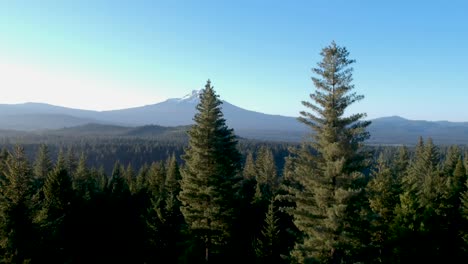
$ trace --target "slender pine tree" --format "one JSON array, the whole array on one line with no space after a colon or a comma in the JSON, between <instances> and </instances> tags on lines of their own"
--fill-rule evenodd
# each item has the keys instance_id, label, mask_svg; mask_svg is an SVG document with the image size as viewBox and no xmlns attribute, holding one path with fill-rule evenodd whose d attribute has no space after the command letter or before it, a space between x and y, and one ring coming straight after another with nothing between
<instances>
[{"instance_id":1,"label":"slender pine tree","mask_svg":"<svg viewBox=\"0 0 468 264\"><path fill-rule=\"evenodd\" d=\"M274 203L274 199L272 198L265 214L264 221L264 225L261 231L260 236L256 239L255 248L255 252L257 257L258 263L281 263L280 251L279 247L280 243L280 231L279 220L276 209Z\"/></svg>"},{"instance_id":2,"label":"slender pine tree","mask_svg":"<svg viewBox=\"0 0 468 264\"><path fill-rule=\"evenodd\" d=\"M313 102L305 101L301 103L313 113L303 111L299 120L310 127L314 133L311 141L303 143L302 148L295 153L296 157L295 177L300 184L299 188L290 188L291 196L297 206L289 212L294 216L294 223L303 235L302 240L297 243L292 255L296 262L309 263L315 261L334 263L338 263L345 260L350 261L351 255L355 255L360 245L356 228L359 220L364 201L362 193L364 183L362 171L368 166L367 158L368 154L363 147L363 142L370 136L366 129L370 121L361 121L366 115L362 113L357 114L345 115L346 108L364 97L353 92L352 75L353 68L351 66L355 61L349 58L349 53L346 48L338 46L333 42L321 51L323 59L313 71L317 76L312 78L316 89L315 93L309 95Z\"/></svg>"}]
</instances>

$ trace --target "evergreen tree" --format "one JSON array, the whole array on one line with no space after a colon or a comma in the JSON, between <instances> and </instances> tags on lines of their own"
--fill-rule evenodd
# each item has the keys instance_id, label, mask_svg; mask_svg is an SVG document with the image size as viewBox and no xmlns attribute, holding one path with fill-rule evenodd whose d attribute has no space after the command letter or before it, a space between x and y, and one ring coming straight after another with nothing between
<instances>
[{"instance_id":1,"label":"evergreen tree","mask_svg":"<svg viewBox=\"0 0 468 264\"><path fill-rule=\"evenodd\" d=\"M453 146L450 146L445 157L445 160L443 166L443 171L445 176L451 176L453 173L460 157L461 157L461 153L459 147L455 145L451 145Z\"/></svg>"},{"instance_id":2,"label":"evergreen tree","mask_svg":"<svg viewBox=\"0 0 468 264\"><path fill-rule=\"evenodd\" d=\"M102 193L103 193L107 190L108 182L109 182L108 177L105 172L104 168L101 166L99 169L94 171L93 175L96 182L98 191Z\"/></svg>"},{"instance_id":3,"label":"evergreen tree","mask_svg":"<svg viewBox=\"0 0 468 264\"><path fill-rule=\"evenodd\" d=\"M390 228L394 218L394 210L399 201L400 185L399 180L384 159L382 153L378 159L376 168L372 173L372 178L367 186L370 206L372 213L372 219L370 229L372 235L371 240L371 247L376 249L375 262L381 263L389 259L392 254L391 247L391 232Z\"/></svg>"},{"instance_id":4,"label":"evergreen tree","mask_svg":"<svg viewBox=\"0 0 468 264\"><path fill-rule=\"evenodd\" d=\"M34 210L40 210L40 207L44 200L43 187L45 180L48 176L48 175L53 169L53 165L50 156L49 148L45 144L41 144L39 148L33 167L33 173L35 189L35 193L32 198Z\"/></svg>"},{"instance_id":5,"label":"evergreen tree","mask_svg":"<svg viewBox=\"0 0 468 264\"><path fill-rule=\"evenodd\" d=\"M222 101L219 100L209 80L200 96L200 101L196 108L198 112L194 118L195 123L188 132L189 138L189 145L185 152L184 158L186 165L182 171L181 191L179 198L182 204L181 210L192 234L202 241L205 253L205 261L209 260L211 254L215 255L218 251L221 255L227 248L221 247L228 243L236 213L234 208L239 179L240 161L240 155L237 149L237 142L233 130L227 127L221 108Z\"/></svg>"},{"instance_id":6,"label":"evergreen tree","mask_svg":"<svg viewBox=\"0 0 468 264\"><path fill-rule=\"evenodd\" d=\"M449 178L449 186L451 193L453 203L450 203L455 206L453 207L457 207L461 204L460 203L459 197L466 189L465 183L467 178L467 173L461 156L459 156L458 160L452 173L452 177Z\"/></svg>"},{"instance_id":7,"label":"evergreen tree","mask_svg":"<svg viewBox=\"0 0 468 264\"><path fill-rule=\"evenodd\" d=\"M257 257L259 263L281 263L281 260L279 246L280 233L279 224L279 220L276 214L277 214L274 204L274 199L271 199L268 209L265 215L264 223L264 227L261 231L261 237L257 238L255 246L255 250Z\"/></svg>"},{"instance_id":8,"label":"evergreen tree","mask_svg":"<svg viewBox=\"0 0 468 264\"><path fill-rule=\"evenodd\" d=\"M40 144L39 150L36 156L36 161L35 159L33 171L34 177L42 183L51 171L52 171L53 167L52 160L51 162L49 149L46 144L42 144L41 146ZM43 187L41 183L39 187Z\"/></svg>"},{"instance_id":9,"label":"evergreen tree","mask_svg":"<svg viewBox=\"0 0 468 264\"><path fill-rule=\"evenodd\" d=\"M444 207L447 208L447 213L445 217L448 223L448 227L445 233L447 235L447 239L449 243L445 248L449 249L449 252L445 252L446 255L456 256L456 258L461 259L468 260L468 248L464 242L463 234L464 230L468 230L467 226L468 222L463 218L463 195L467 189L465 184L468 178L467 179L466 169L462 157L460 155L451 176L448 177L447 182L448 193L447 197L443 202L445 203Z\"/></svg>"},{"instance_id":10,"label":"evergreen tree","mask_svg":"<svg viewBox=\"0 0 468 264\"><path fill-rule=\"evenodd\" d=\"M155 195L151 197L151 207L148 216L147 224L152 235L150 239L152 244L154 253L156 258L161 258L165 259L167 263L177 263L178 257L180 254L180 247L182 228L184 223L184 219L180 209L181 204L178 198L180 191L180 183L181 177L178 164L174 154L166 161L166 166L162 166L162 163L160 163L162 169L166 168L165 176L166 175L163 191L159 189Z\"/></svg>"},{"instance_id":11,"label":"evergreen tree","mask_svg":"<svg viewBox=\"0 0 468 264\"><path fill-rule=\"evenodd\" d=\"M149 169L148 175L147 178L147 184L148 190L152 198L156 200L163 199L164 194L165 190L166 174L166 168L164 163L162 162L153 162Z\"/></svg>"},{"instance_id":12,"label":"evergreen tree","mask_svg":"<svg viewBox=\"0 0 468 264\"><path fill-rule=\"evenodd\" d=\"M92 176L86 164L86 157L83 152L78 162L77 168L73 178L73 185L72 183L73 188L77 194L77 196L83 199L88 201L92 199L92 197L96 191L96 181Z\"/></svg>"},{"instance_id":13,"label":"evergreen tree","mask_svg":"<svg viewBox=\"0 0 468 264\"><path fill-rule=\"evenodd\" d=\"M464 224L460 231L461 236L465 243L462 249L466 255L468 248L468 226L467 228L468 220L468 178L465 183L465 190L461 195L460 199L461 201L461 205L460 212L463 218L463 222Z\"/></svg>"},{"instance_id":14,"label":"evergreen tree","mask_svg":"<svg viewBox=\"0 0 468 264\"><path fill-rule=\"evenodd\" d=\"M150 167L146 164L143 164L143 165L139 170L135 180L135 187L134 189L135 193L139 194L146 191L148 178L149 168Z\"/></svg>"},{"instance_id":15,"label":"evergreen tree","mask_svg":"<svg viewBox=\"0 0 468 264\"><path fill-rule=\"evenodd\" d=\"M66 153L64 157L65 157L65 168L68 172L71 178L72 177L73 179L78 163L78 162L74 152L72 148L68 148Z\"/></svg>"},{"instance_id":16,"label":"evergreen tree","mask_svg":"<svg viewBox=\"0 0 468 264\"><path fill-rule=\"evenodd\" d=\"M254 160L253 155L251 151L249 151L246 156L245 162L242 174L244 179L255 179L257 175L257 171Z\"/></svg>"},{"instance_id":17,"label":"evergreen tree","mask_svg":"<svg viewBox=\"0 0 468 264\"><path fill-rule=\"evenodd\" d=\"M44 184L44 200L42 208L37 217L37 220L40 225L44 239L44 250L41 261L46 261L49 263L63 263L69 261L69 242L66 238L66 233L70 232L70 216L72 208L73 195L72 184L66 165L66 161L62 152L60 152L55 167L52 172L48 174Z\"/></svg>"},{"instance_id":18,"label":"evergreen tree","mask_svg":"<svg viewBox=\"0 0 468 264\"><path fill-rule=\"evenodd\" d=\"M408 150L406 146L402 146L398 148L398 151L395 158L395 162L391 164L392 166L393 172L399 180L401 182L402 177L406 174L409 164L410 159L409 156Z\"/></svg>"},{"instance_id":19,"label":"evergreen tree","mask_svg":"<svg viewBox=\"0 0 468 264\"><path fill-rule=\"evenodd\" d=\"M114 253L108 257L106 261L112 263L118 262L123 263L129 263L133 261L138 262L138 258L141 258L140 254L134 254L142 241L137 240L139 232L138 227L140 227L136 224L130 190L124 175L125 170L118 160L116 161L113 169L111 178L109 180L107 188L107 201L106 216L108 223L105 230L104 237L108 244L106 246L108 250L112 250Z\"/></svg>"},{"instance_id":20,"label":"evergreen tree","mask_svg":"<svg viewBox=\"0 0 468 264\"><path fill-rule=\"evenodd\" d=\"M181 214L180 209L180 201L178 200L178 196L180 192L180 186L181 176L178 163L174 154L168 159L166 167L167 168L165 186L165 191L166 195L165 200L165 205L167 213L167 218L171 218L174 217L178 218Z\"/></svg>"},{"instance_id":21,"label":"evergreen tree","mask_svg":"<svg viewBox=\"0 0 468 264\"><path fill-rule=\"evenodd\" d=\"M249 151L247 154L244 165L242 174L243 178L242 179L240 191L240 195L242 198L243 202L247 204L251 203L255 194L256 190L256 186L257 168L256 168L252 152Z\"/></svg>"},{"instance_id":22,"label":"evergreen tree","mask_svg":"<svg viewBox=\"0 0 468 264\"><path fill-rule=\"evenodd\" d=\"M131 192L132 193L136 192L135 191L135 173L131 164L129 163L124 173L124 177L127 182L128 185Z\"/></svg>"},{"instance_id":23,"label":"evergreen tree","mask_svg":"<svg viewBox=\"0 0 468 264\"><path fill-rule=\"evenodd\" d=\"M0 260L3 263L21 263L25 262L32 257L34 245L33 236L33 229L30 200L33 193L33 180L30 167L24 152L24 147L16 146L13 152L8 157L5 169L1 171L0 186L0 251L1 255Z\"/></svg>"},{"instance_id":24,"label":"evergreen tree","mask_svg":"<svg viewBox=\"0 0 468 264\"><path fill-rule=\"evenodd\" d=\"M355 233L360 230L353 230L359 226L360 214L365 202L362 192L364 181L362 172L367 165L366 159L368 155L363 149L363 143L370 135L364 130L371 122L361 120L366 114L355 114L344 116L346 108L364 97L353 92L351 64L355 61L348 58L349 52L343 47L337 46L333 41L330 46L323 49L321 53L323 59L313 71L318 76L312 78L317 90L309 96L313 102L304 101L303 105L312 110L313 113L303 111L299 120L307 125L316 133L312 135L313 141L304 143L297 155L295 176L300 184L300 188L290 188L291 194L296 206L291 212L294 217L294 222L303 235L302 239L297 244L292 254L295 260L302 263L309 263L315 261L334 263L338 263L345 260L350 261L360 244Z\"/></svg>"},{"instance_id":25,"label":"evergreen tree","mask_svg":"<svg viewBox=\"0 0 468 264\"><path fill-rule=\"evenodd\" d=\"M266 147L264 145L260 150L255 164L256 168L256 188L253 202L265 208L265 212L269 202L276 194L278 187L278 181L277 170L272 151Z\"/></svg>"},{"instance_id":26,"label":"evergreen tree","mask_svg":"<svg viewBox=\"0 0 468 264\"><path fill-rule=\"evenodd\" d=\"M446 245L449 244L447 230L451 228L446 216L449 212L446 202L447 188L446 178L443 177L439 167L440 157L438 149L429 137L426 143L420 141L417 146L415 158L408 171L408 173L403 179L403 192L400 196L400 204L396 209L395 231L398 238L396 250L397 256L403 262L411 260L417 257L422 260L427 261L442 261L447 250Z\"/></svg>"},{"instance_id":27,"label":"evergreen tree","mask_svg":"<svg viewBox=\"0 0 468 264\"><path fill-rule=\"evenodd\" d=\"M124 174L124 169L122 165L117 161L114 166L114 167L111 178L109 180L107 189L109 194L112 198L114 200L125 200L130 194L130 190L126 180L125 181Z\"/></svg>"}]
</instances>

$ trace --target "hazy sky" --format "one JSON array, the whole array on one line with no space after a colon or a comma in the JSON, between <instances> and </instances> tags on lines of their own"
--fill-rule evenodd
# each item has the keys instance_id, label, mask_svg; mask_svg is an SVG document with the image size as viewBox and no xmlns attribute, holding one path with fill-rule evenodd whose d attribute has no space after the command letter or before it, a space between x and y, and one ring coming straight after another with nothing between
<instances>
[{"instance_id":1,"label":"hazy sky","mask_svg":"<svg viewBox=\"0 0 468 264\"><path fill-rule=\"evenodd\" d=\"M0 1L0 103L43 102L70 107L101 110L121 108L156 103L172 97L181 97L193 90L202 88L209 77L221 98L244 108L267 113L295 116L304 108L300 104L314 89L311 70L320 59L320 50L334 40L340 45L346 46L356 61L354 77L357 92L365 95L365 99L352 107L352 111L367 112L370 118L393 115L414 119L468 121L468 5L461 1L257 1L92 1L57 0Z\"/></svg>"}]
</instances>

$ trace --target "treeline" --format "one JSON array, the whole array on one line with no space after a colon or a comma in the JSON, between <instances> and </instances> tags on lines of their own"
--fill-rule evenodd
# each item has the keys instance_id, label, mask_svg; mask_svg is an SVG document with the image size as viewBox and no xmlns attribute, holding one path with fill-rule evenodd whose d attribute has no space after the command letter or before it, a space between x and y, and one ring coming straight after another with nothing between
<instances>
[{"instance_id":1,"label":"treeline","mask_svg":"<svg viewBox=\"0 0 468 264\"><path fill-rule=\"evenodd\" d=\"M26 155L30 163L33 163L39 150L42 145L47 145L49 154L52 160L56 160L60 152L74 160L78 160L81 155L85 155L87 166L102 169L107 175L111 175L116 161L126 166L130 165L134 168L138 168L151 165L154 161L165 161L174 154L179 162L183 162L181 156L187 146L188 142L170 138L166 138L163 140L156 140L145 138L129 138L107 137L103 138L95 137L78 138L66 136L60 137L49 135L51 136L37 138L28 136L20 138L10 137L0 139L0 145L4 152L11 151L19 144L23 147ZM264 141L244 139L240 138L238 148L244 158L248 152L255 152L260 148L267 146L273 151L275 161L281 169L284 164L284 159L289 153L288 148L298 144L279 142Z\"/></svg>"},{"instance_id":2,"label":"treeline","mask_svg":"<svg viewBox=\"0 0 468 264\"><path fill-rule=\"evenodd\" d=\"M312 112L302 112L299 120L311 128L311 139L298 146L290 146L289 151L264 144L243 148L233 130L226 126L220 101L209 80L201 94L194 125L188 131L189 140L179 156L171 153L166 161L145 162L136 166L116 162L109 176L102 166L88 166L85 153L77 160L73 151L61 151L53 160L47 145L42 145L31 164L22 146L0 153L0 254L3 263L355 263L422 263L468 262L468 199L467 156L457 145L442 151L429 140L420 139L414 149L389 147L373 150L363 144L369 137L364 114L344 115L346 108L364 97L352 92L352 63L347 50L333 43L322 50L323 59L314 70L315 75L312 79L317 89L303 105Z\"/></svg>"}]
</instances>

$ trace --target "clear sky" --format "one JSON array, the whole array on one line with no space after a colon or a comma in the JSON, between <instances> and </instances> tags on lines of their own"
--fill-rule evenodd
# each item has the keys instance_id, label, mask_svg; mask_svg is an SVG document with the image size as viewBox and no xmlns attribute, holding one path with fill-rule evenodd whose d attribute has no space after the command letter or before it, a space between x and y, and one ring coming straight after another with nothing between
<instances>
[{"instance_id":1,"label":"clear sky","mask_svg":"<svg viewBox=\"0 0 468 264\"><path fill-rule=\"evenodd\" d=\"M193 90L202 88L209 77L221 98L241 107L266 113L296 116L303 108L300 103L315 89L311 81L312 69L320 59L320 50L334 39L339 45L346 46L356 61L354 77L357 92L365 95L365 99L352 107L351 111L367 112L369 118L397 115L412 119L468 121L468 1L293 1L147 1L53 0L29 1L16 0L0 2L0 103L43 102L70 107L100 110L115 109L157 103L169 98L181 97Z\"/></svg>"}]
</instances>

